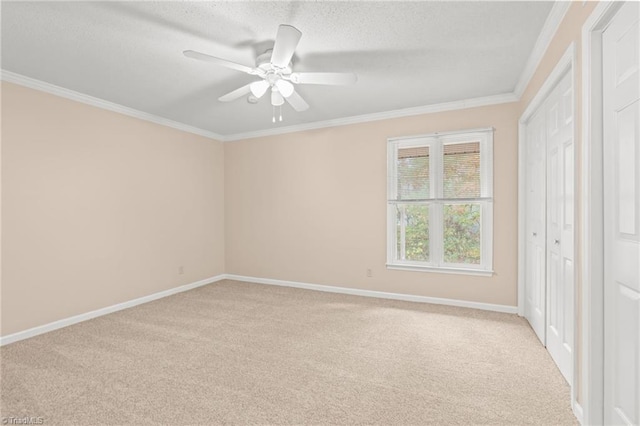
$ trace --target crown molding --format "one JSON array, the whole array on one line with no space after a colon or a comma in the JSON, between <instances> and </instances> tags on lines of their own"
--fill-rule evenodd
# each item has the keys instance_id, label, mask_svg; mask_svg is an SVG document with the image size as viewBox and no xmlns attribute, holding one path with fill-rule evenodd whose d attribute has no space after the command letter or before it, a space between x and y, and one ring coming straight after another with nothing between
<instances>
[{"instance_id":1,"label":"crown molding","mask_svg":"<svg viewBox=\"0 0 640 426\"><path fill-rule=\"evenodd\" d=\"M227 142L260 137L277 135L316 129L362 123L425 114L478 107L519 101L519 97L513 93L509 93L436 104L362 115L303 124L227 135L223 135L177 122L118 104L84 94L6 70L1 70L1 79L5 81L90 105L158 124L223 142Z\"/></svg>"},{"instance_id":2,"label":"crown molding","mask_svg":"<svg viewBox=\"0 0 640 426\"><path fill-rule=\"evenodd\" d=\"M513 93L506 93L497 95L429 105L388 111L342 118L303 124L229 135L224 136L224 141L228 142L253 138L278 135L290 133L332 127L376 121L417 115L464 109L512 102L516 102L520 99Z\"/></svg>"},{"instance_id":3,"label":"crown molding","mask_svg":"<svg viewBox=\"0 0 640 426\"><path fill-rule=\"evenodd\" d=\"M174 121L158 116L121 105L58 86L9 71L3 69L1 72L1 79L5 81L65 98L100 108L154 123L219 141L223 141L224 137L216 133L205 130Z\"/></svg>"},{"instance_id":4,"label":"crown molding","mask_svg":"<svg viewBox=\"0 0 640 426\"><path fill-rule=\"evenodd\" d=\"M518 101L519 97L513 93L509 93L409 108L342 118L290 126L227 135L223 135L191 126L121 105L84 94L6 70L1 70L1 79L5 81L48 93L143 120L224 142L228 142L246 139L284 134L303 131L376 121L425 114L493 105Z\"/></svg>"},{"instance_id":5,"label":"crown molding","mask_svg":"<svg viewBox=\"0 0 640 426\"><path fill-rule=\"evenodd\" d=\"M527 87L536 70L538 69L540 63L568 10L571 5L572 1L555 1L549 14L538 37L531 53L516 85L514 91L515 96L520 99L524 91Z\"/></svg>"}]
</instances>

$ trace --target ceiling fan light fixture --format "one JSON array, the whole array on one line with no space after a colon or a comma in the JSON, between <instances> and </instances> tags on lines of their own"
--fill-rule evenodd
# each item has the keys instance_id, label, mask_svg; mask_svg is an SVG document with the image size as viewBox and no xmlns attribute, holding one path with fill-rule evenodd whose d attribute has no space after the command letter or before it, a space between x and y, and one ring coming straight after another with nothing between
<instances>
[{"instance_id":1,"label":"ceiling fan light fixture","mask_svg":"<svg viewBox=\"0 0 640 426\"><path fill-rule=\"evenodd\" d=\"M269 83L268 82L264 80L259 80L261 81L257 81L250 84L250 90L253 95L257 98L261 98L266 92L269 87Z\"/></svg>"},{"instance_id":2,"label":"ceiling fan light fixture","mask_svg":"<svg viewBox=\"0 0 640 426\"><path fill-rule=\"evenodd\" d=\"M274 106L280 106L284 104L284 99L282 95L279 91L277 87L273 87L272 89L271 96L271 104Z\"/></svg>"},{"instance_id":3,"label":"ceiling fan light fixture","mask_svg":"<svg viewBox=\"0 0 640 426\"><path fill-rule=\"evenodd\" d=\"M278 79L275 84L277 87L280 93L286 98L287 98L292 95L292 94L294 90L293 84L292 84L288 81L282 79Z\"/></svg>"}]
</instances>

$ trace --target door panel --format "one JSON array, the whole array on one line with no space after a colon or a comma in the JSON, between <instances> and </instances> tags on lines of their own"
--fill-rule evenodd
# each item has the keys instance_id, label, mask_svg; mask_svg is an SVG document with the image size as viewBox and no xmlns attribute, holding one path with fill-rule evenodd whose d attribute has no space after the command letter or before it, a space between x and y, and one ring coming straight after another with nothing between
<instances>
[{"instance_id":1,"label":"door panel","mask_svg":"<svg viewBox=\"0 0 640 426\"><path fill-rule=\"evenodd\" d=\"M640 33L638 25L640 10L639 3L629 2L622 6L603 35L604 185L604 352L604 419L606 424L640 424L640 195L640 75L639 71Z\"/></svg>"},{"instance_id":2,"label":"door panel","mask_svg":"<svg viewBox=\"0 0 640 426\"><path fill-rule=\"evenodd\" d=\"M549 352L567 381L571 384L573 373L574 306L574 206L575 200L573 116L572 100L573 100L571 75L567 73L548 97L546 108L549 124L547 138L547 171L548 175L547 188L547 284L548 288L547 347Z\"/></svg>"},{"instance_id":3,"label":"door panel","mask_svg":"<svg viewBox=\"0 0 640 426\"><path fill-rule=\"evenodd\" d=\"M546 344L546 246L546 118L543 111L535 114L527 126L526 134L527 148L526 178L525 187L526 193L525 232L526 238L525 255L525 316L543 344Z\"/></svg>"}]
</instances>

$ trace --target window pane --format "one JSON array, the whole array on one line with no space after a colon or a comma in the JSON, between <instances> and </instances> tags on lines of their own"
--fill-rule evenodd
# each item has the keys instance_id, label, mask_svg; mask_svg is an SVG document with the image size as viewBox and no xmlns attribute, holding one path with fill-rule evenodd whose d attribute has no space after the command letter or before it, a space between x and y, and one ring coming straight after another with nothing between
<instances>
[{"instance_id":1,"label":"window pane","mask_svg":"<svg viewBox=\"0 0 640 426\"><path fill-rule=\"evenodd\" d=\"M397 212L397 256L398 260L413 261L429 261L429 206L425 205L407 204L396 206Z\"/></svg>"},{"instance_id":2,"label":"window pane","mask_svg":"<svg viewBox=\"0 0 640 426\"><path fill-rule=\"evenodd\" d=\"M397 196L397 200L416 200L429 198L430 187L429 176L429 147L414 147L410 148L398 149L397 166L397 183L398 181Z\"/></svg>"},{"instance_id":3,"label":"window pane","mask_svg":"<svg viewBox=\"0 0 640 426\"><path fill-rule=\"evenodd\" d=\"M445 204L443 213L444 217L444 262L449 263L474 264L479 265L481 257L481 208L480 204Z\"/></svg>"},{"instance_id":4,"label":"window pane","mask_svg":"<svg viewBox=\"0 0 640 426\"><path fill-rule=\"evenodd\" d=\"M481 196L480 173L480 142L466 142L462 143L448 144L443 146L444 188L444 198L477 198Z\"/></svg>"}]
</instances>

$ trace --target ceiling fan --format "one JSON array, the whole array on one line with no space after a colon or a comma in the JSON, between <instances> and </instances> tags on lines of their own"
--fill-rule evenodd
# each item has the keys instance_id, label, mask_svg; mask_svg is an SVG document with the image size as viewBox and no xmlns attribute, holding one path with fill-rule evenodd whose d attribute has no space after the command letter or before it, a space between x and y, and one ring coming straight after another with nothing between
<instances>
[{"instance_id":1,"label":"ceiling fan","mask_svg":"<svg viewBox=\"0 0 640 426\"><path fill-rule=\"evenodd\" d=\"M232 101L250 93L258 99L270 90L271 103L275 108L284 104L285 100L298 112L307 110L309 106L305 100L295 91L294 85L301 84L340 85L347 85L354 84L357 80L357 76L352 73L314 72L292 72L292 58L302 34L299 30L292 26L283 24L279 26L273 48L258 56L254 68L191 50L187 50L182 53L187 57L213 63L258 77L259 79L219 97L218 101L225 102ZM280 122L283 117L280 113ZM275 113L272 121L275 121Z\"/></svg>"}]
</instances>

